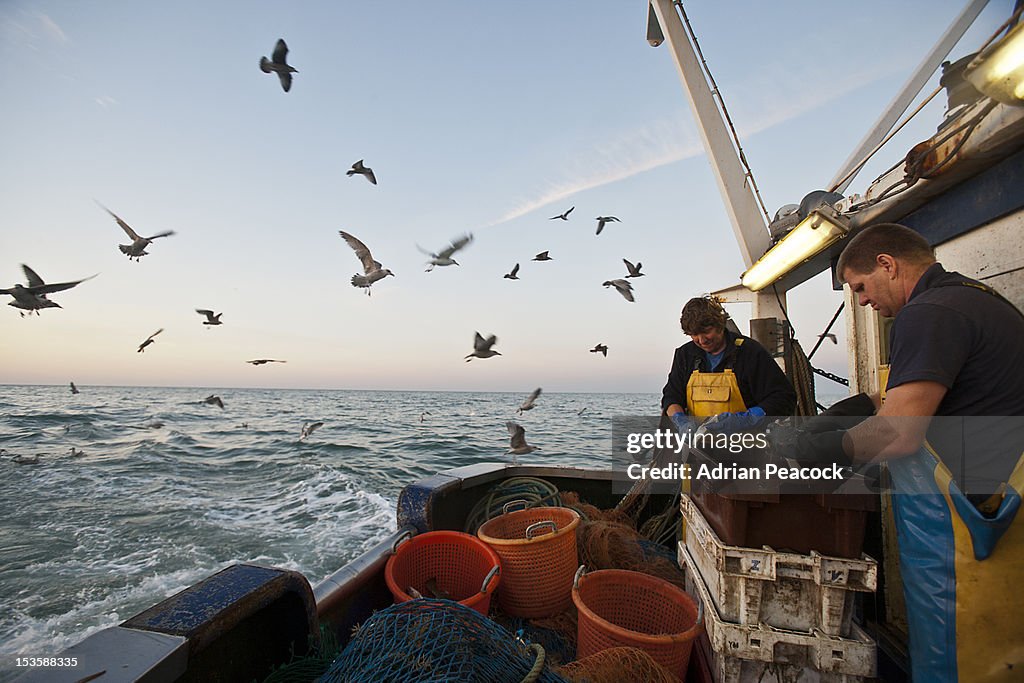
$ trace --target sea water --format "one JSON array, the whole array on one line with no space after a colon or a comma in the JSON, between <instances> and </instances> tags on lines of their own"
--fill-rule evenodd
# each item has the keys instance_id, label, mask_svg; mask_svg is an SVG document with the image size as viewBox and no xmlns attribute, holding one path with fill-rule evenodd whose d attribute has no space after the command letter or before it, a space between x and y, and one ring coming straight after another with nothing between
<instances>
[{"instance_id":1,"label":"sea water","mask_svg":"<svg viewBox=\"0 0 1024 683\"><path fill-rule=\"evenodd\" d=\"M52 656L96 631L117 624L232 563L241 562L292 569L303 573L313 585L380 541L394 529L397 495L406 484L449 468L486 462L509 462L507 419L523 424L528 442L542 449L521 459L529 463L611 467L611 417L658 414L659 394L542 394L534 409L517 416L516 409L528 394L100 387L82 386L76 396L65 386L0 386L0 482L0 663L13 655ZM314 421L325 423L304 441L298 440L303 423ZM200 402L211 393L221 397L225 409ZM38 456L39 464L16 464L12 456Z\"/></svg>"}]
</instances>

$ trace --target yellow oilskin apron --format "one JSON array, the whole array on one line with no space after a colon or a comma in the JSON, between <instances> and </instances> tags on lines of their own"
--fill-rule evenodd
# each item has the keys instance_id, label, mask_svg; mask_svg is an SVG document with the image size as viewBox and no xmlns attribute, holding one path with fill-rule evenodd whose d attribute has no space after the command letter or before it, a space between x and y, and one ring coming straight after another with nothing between
<instances>
[{"instance_id":1,"label":"yellow oilskin apron","mask_svg":"<svg viewBox=\"0 0 1024 683\"><path fill-rule=\"evenodd\" d=\"M949 471L928 445L916 454L887 462L893 484L893 497L901 573L906 598L912 675L914 683L935 682L989 683L1019 681L1024 677L1024 623L1021 594L1024 577L1024 515L1019 512L1024 484L1024 455L1000 492L985 504L990 516L983 515L963 494Z\"/></svg>"},{"instance_id":2,"label":"yellow oilskin apron","mask_svg":"<svg viewBox=\"0 0 1024 683\"><path fill-rule=\"evenodd\" d=\"M726 369L721 372L702 372L698 370L693 371L686 385L686 409L689 416L697 418L706 418L725 412L743 412L747 410L740 391L736 377L732 369ZM744 339L736 339L734 344L738 347L743 344Z\"/></svg>"}]
</instances>

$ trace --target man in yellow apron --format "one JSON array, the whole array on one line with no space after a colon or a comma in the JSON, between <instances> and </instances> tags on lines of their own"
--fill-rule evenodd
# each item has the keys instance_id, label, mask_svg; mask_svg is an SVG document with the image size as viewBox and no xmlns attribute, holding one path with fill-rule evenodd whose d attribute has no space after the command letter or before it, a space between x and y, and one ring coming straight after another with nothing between
<instances>
[{"instance_id":1,"label":"man in yellow apron","mask_svg":"<svg viewBox=\"0 0 1024 683\"><path fill-rule=\"evenodd\" d=\"M663 390L662 412L682 429L686 427L687 417L704 418L727 414L729 428L741 429L753 426L766 415L777 416L792 415L796 404L795 393L785 374L763 346L752 340L726 328L727 315L720 304L710 297L700 297L689 300L682 310L680 322L684 334L692 340L676 349L667 382Z\"/></svg>"},{"instance_id":2,"label":"man in yellow apron","mask_svg":"<svg viewBox=\"0 0 1024 683\"><path fill-rule=\"evenodd\" d=\"M886 461L892 482L894 514L907 612L912 679L918 682L988 682L1022 680L1024 673L1024 521L1018 513L1024 482L1024 327L1024 317L1012 304L984 284L942 268L926 240L911 229L895 224L879 224L857 234L841 254L835 273L851 288L860 305L870 305L883 316L895 317L890 334L890 370L885 399L875 416L850 429L808 434L793 454L804 460Z\"/></svg>"}]
</instances>

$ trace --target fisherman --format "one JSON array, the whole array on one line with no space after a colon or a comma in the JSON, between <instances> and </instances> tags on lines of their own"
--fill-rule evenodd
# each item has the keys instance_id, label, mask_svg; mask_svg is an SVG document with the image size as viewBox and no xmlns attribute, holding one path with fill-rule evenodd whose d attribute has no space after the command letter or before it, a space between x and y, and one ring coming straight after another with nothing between
<instances>
[{"instance_id":1,"label":"fisherman","mask_svg":"<svg viewBox=\"0 0 1024 683\"><path fill-rule=\"evenodd\" d=\"M891 479L900 568L906 600L912 677L915 681L989 681L1019 679L1024 661L1024 601L1019 585L1024 573L1024 519L1014 521L1024 488L1024 345L1024 316L1009 301L984 284L943 268L923 236L898 224L878 224L857 234L843 251L835 268L839 280L849 286L859 305L869 305L883 316L894 318L890 334L889 372L884 401L873 400L878 413L849 429L804 433L794 454L803 461L886 462Z\"/></svg>"},{"instance_id":2,"label":"fisherman","mask_svg":"<svg viewBox=\"0 0 1024 683\"><path fill-rule=\"evenodd\" d=\"M720 303L711 297L697 297L688 301L682 310L680 320L682 331L692 340L676 349L667 382L663 390L662 411L681 431L686 429L690 417L701 419L717 416L713 426L724 431L737 431L754 427L763 417L792 415L796 404L796 395L786 375L764 347L755 341L727 328L728 316Z\"/></svg>"}]
</instances>

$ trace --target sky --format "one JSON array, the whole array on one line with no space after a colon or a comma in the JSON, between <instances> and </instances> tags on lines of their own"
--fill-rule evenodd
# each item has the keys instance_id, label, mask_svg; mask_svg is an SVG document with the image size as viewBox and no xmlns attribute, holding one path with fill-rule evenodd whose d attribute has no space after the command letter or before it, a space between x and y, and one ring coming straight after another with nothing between
<instances>
[{"instance_id":1,"label":"sky","mask_svg":"<svg viewBox=\"0 0 1024 683\"><path fill-rule=\"evenodd\" d=\"M736 284L744 265L667 45L652 49L645 40L647 5L639 0L400 3L226 1L157 3L6 0L0 3L0 77L6 100L0 111L0 288L24 281L20 264L27 264L49 283L97 277L51 297L62 305L22 319L16 309L0 305L0 383L419 390L660 392L675 348L685 342L677 318L686 299ZM734 121L769 213L825 186L960 9L960 1L866 2L856 4L808 2L689 2L686 10ZM842 300L825 273L787 294L792 323L805 350L809 351ZM857 192L935 130L946 107L940 95L868 165L847 192ZM361 266L337 231L352 232L394 273L365 294L348 283ZM175 235L155 241L138 264L118 251L127 237L98 203L110 208L143 236L174 229ZM1010 1L993 1L951 56L975 50L1010 12ZM258 65L283 37L296 73L290 93ZM455 257L462 264L425 272L426 256L466 232L476 239ZM845 329L839 321L839 344L824 343L814 365L846 377ZM642 262L645 277L635 279L633 304L600 283L626 275L623 259ZM465 363L476 331L497 335L499 356ZM344 172L360 158L375 171L378 186ZM197 307L222 312L223 326L203 326ZM734 304L729 311L745 331L750 306ZM159 327L165 330L142 354L136 347ZM595 216L618 216L597 236ZM285 364L248 365L255 357L287 360ZM598 342L609 346L608 356L589 352ZM520 281L502 278L518 262ZM818 391L843 391L823 379ZM574 206L568 221L549 220ZM530 261L547 249L553 261Z\"/></svg>"}]
</instances>

